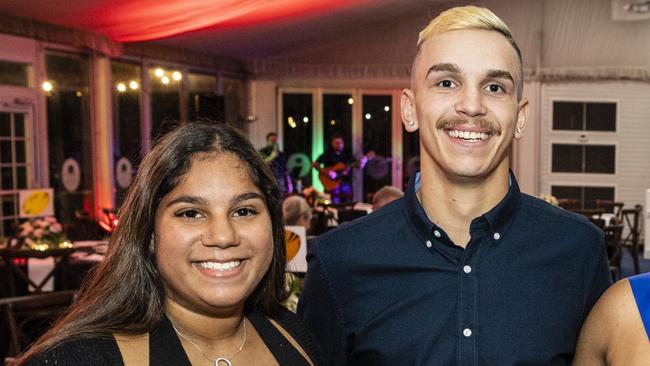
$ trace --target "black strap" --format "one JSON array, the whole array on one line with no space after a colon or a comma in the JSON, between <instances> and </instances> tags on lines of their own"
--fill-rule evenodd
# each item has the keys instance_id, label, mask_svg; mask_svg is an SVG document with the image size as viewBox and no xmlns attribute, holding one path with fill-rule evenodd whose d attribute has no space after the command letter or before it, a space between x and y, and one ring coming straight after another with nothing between
<instances>
[{"instance_id":1,"label":"black strap","mask_svg":"<svg viewBox=\"0 0 650 366\"><path fill-rule=\"evenodd\" d=\"M151 330L149 340L149 365L154 366L160 365L181 366L192 366L183 348L181 343L168 318L165 315L158 324Z\"/></svg>"},{"instance_id":2,"label":"black strap","mask_svg":"<svg viewBox=\"0 0 650 366\"><path fill-rule=\"evenodd\" d=\"M269 319L262 315L252 311L252 313L247 315L250 322L254 327L279 364L283 366L308 366L309 363L281 332L271 323Z\"/></svg>"}]
</instances>

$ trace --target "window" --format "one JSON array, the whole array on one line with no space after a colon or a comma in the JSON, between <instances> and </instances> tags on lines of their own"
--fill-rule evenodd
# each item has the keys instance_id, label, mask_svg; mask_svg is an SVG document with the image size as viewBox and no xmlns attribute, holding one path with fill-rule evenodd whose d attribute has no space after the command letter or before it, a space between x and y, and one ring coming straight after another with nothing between
<instances>
[{"instance_id":1,"label":"window","mask_svg":"<svg viewBox=\"0 0 650 366\"><path fill-rule=\"evenodd\" d=\"M27 64L0 60L0 85L18 86L25 87L29 87L29 78L28 74L29 70L29 65Z\"/></svg>"},{"instance_id":2,"label":"window","mask_svg":"<svg viewBox=\"0 0 650 366\"><path fill-rule=\"evenodd\" d=\"M312 159L312 137L313 115L312 94L304 93L282 93L282 99L283 111L282 116L283 142L284 152L288 158L288 167L292 179L300 180L302 187L312 185L311 173L311 169L300 169L304 165L308 167Z\"/></svg>"},{"instance_id":3,"label":"window","mask_svg":"<svg viewBox=\"0 0 650 366\"><path fill-rule=\"evenodd\" d=\"M162 132L166 132L169 126L174 126L174 123L180 120L181 115L180 110L180 86L183 75L180 71L174 70L168 70L161 67L154 67L149 69L150 88L151 100L151 138L154 139Z\"/></svg>"},{"instance_id":4,"label":"window","mask_svg":"<svg viewBox=\"0 0 650 366\"><path fill-rule=\"evenodd\" d=\"M392 95L376 95L364 94L362 98L363 144L364 153L371 151L376 155L375 159L370 160L363 171L363 200L367 202L369 197L382 187L386 185L391 185L392 181L392 139L392 114L391 110L392 102Z\"/></svg>"},{"instance_id":5,"label":"window","mask_svg":"<svg viewBox=\"0 0 650 366\"><path fill-rule=\"evenodd\" d=\"M615 170L616 164L615 160L616 154L616 145L592 145L570 144L553 144L552 146L552 172L557 173L584 173L607 174L615 174Z\"/></svg>"},{"instance_id":6,"label":"window","mask_svg":"<svg viewBox=\"0 0 650 366\"><path fill-rule=\"evenodd\" d=\"M140 65L123 62L113 61L111 67L113 86L113 141L114 151L113 162L115 182L115 199L117 207L119 207L126 193L128 187L141 159L141 115L140 111L141 69Z\"/></svg>"},{"instance_id":7,"label":"window","mask_svg":"<svg viewBox=\"0 0 650 366\"><path fill-rule=\"evenodd\" d=\"M93 173L92 154L93 146L90 115L89 90L89 65L87 56L49 51L45 55L46 77L53 87L47 94L48 147L50 183L55 193L55 209L57 216L62 223L72 223L76 216L83 212L94 216Z\"/></svg>"},{"instance_id":8,"label":"window","mask_svg":"<svg viewBox=\"0 0 650 366\"><path fill-rule=\"evenodd\" d=\"M28 169L26 136L25 113L0 112L0 170L1 174L0 185L0 236L6 237L14 234L14 224L18 222L18 189L28 189Z\"/></svg>"},{"instance_id":9,"label":"window","mask_svg":"<svg viewBox=\"0 0 650 366\"><path fill-rule=\"evenodd\" d=\"M616 103L586 102L573 102L555 101L553 104L553 130L584 131L601 131L616 132Z\"/></svg>"},{"instance_id":10,"label":"window","mask_svg":"<svg viewBox=\"0 0 650 366\"><path fill-rule=\"evenodd\" d=\"M596 200L602 200L615 201L615 187L589 186L567 186L553 185L551 188L552 195L558 199L569 199L576 200L577 204L573 207L567 207L570 209L597 209Z\"/></svg>"},{"instance_id":11,"label":"window","mask_svg":"<svg viewBox=\"0 0 650 366\"><path fill-rule=\"evenodd\" d=\"M188 75L189 87L188 101L189 117L191 119L204 118L219 121L224 119L224 97L217 95L217 77L213 75L191 73Z\"/></svg>"}]
</instances>

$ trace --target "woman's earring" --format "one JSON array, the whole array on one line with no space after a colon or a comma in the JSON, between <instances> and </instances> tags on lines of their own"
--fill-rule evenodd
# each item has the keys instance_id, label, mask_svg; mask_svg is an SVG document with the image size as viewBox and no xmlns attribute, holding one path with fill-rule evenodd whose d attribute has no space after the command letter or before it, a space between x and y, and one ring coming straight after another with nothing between
<instances>
[{"instance_id":1,"label":"woman's earring","mask_svg":"<svg viewBox=\"0 0 650 366\"><path fill-rule=\"evenodd\" d=\"M411 120L409 121L408 122L409 126L414 126L415 125L415 121Z\"/></svg>"}]
</instances>

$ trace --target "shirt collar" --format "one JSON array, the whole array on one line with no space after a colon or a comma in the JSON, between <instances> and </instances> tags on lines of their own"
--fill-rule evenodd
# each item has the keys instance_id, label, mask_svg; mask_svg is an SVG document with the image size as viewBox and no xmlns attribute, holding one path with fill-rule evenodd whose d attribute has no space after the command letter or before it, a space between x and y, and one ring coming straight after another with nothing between
<instances>
[{"instance_id":1,"label":"shirt collar","mask_svg":"<svg viewBox=\"0 0 650 366\"><path fill-rule=\"evenodd\" d=\"M506 232L510 225L514 221L514 217L520 206L521 202L521 194L515 176L511 170L509 173L509 181L510 185L506 196L494 207L488 212L473 220L472 225L473 226L483 219L488 223L490 231L499 233L501 238ZM426 212L417 197L416 193L420 186L420 173L419 171L411 176L407 190L404 198L405 202L406 215L420 238L424 241L430 240L435 230L444 231L435 225L428 217Z\"/></svg>"}]
</instances>

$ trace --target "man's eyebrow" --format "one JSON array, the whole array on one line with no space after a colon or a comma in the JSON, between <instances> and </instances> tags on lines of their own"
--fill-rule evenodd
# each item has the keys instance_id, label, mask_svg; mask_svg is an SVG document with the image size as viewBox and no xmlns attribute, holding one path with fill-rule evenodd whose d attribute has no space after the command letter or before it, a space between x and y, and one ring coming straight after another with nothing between
<instances>
[{"instance_id":1,"label":"man's eyebrow","mask_svg":"<svg viewBox=\"0 0 650 366\"><path fill-rule=\"evenodd\" d=\"M460 69L456 64L448 63L439 63L441 64L436 64L431 66L428 70L426 74L426 78L427 77L433 72L445 72L460 73Z\"/></svg>"},{"instance_id":2,"label":"man's eyebrow","mask_svg":"<svg viewBox=\"0 0 650 366\"><path fill-rule=\"evenodd\" d=\"M514 83L514 79L511 73L507 71L503 70L489 70L487 74L488 79L489 78L494 78L507 79Z\"/></svg>"}]
</instances>

